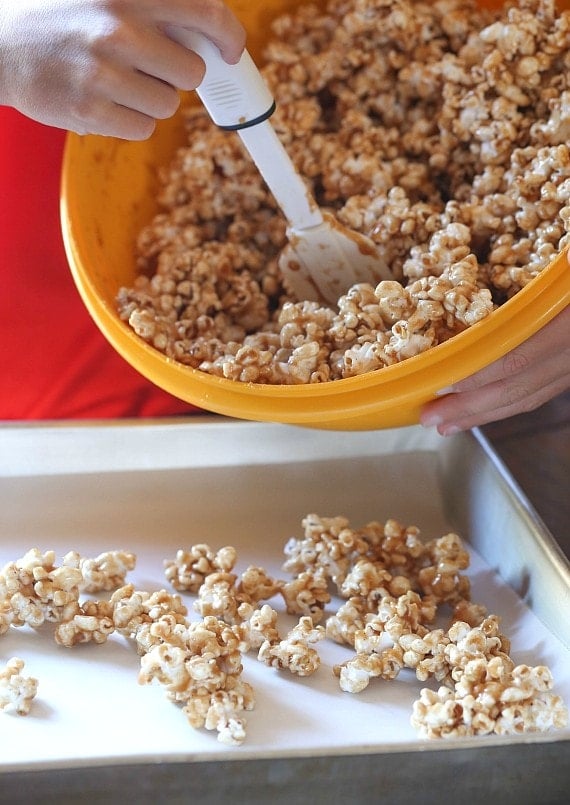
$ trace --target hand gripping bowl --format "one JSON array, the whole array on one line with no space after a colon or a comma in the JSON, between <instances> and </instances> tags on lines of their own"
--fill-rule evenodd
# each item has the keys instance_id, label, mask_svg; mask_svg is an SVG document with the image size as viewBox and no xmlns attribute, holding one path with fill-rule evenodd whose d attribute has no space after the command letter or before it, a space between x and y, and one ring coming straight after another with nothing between
<instances>
[{"instance_id":1,"label":"hand gripping bowl","mask_svg":"<svg viewBox=\"0 0 570 805\"><path fill-rule=\"evenodd\" d=\"M563 253L512 298L474 326L422 354L372 373L318 384L277 386L245 383L216 377L177 363L145 343L117 316L115 298L119 287L132 285L135 275L134 245L137 234L156 212L156 167L167 163L184 136L181 120L177 117L160 123L150 140L132 143L94 136L81 137L69 133L65 149L62 182L62 229L73 276L86 306L108 340L127 362L159 387L207 411L248 420L278 422L331 430L367 430L405 426L417 423L421 407L438 392L506 354L547 323L570 302L570 269ZM269 18L301 4L300 0L233 0L229 3L249 31L248 48L258 59Z\"/></svg>"}]
</instances>

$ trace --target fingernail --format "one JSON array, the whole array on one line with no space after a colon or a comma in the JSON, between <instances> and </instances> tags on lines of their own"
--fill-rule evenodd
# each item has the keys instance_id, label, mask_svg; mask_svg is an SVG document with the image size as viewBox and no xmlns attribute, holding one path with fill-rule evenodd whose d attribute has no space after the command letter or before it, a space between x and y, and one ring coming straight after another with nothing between
<instances>
[{"instance_id":1,"label":"fingernail","mask_svg":"<svg viewBox=\"0 0 570 805\"><path fill-rule=\"evenodd\" d=\"M438 432L443 436L447 437L452 436L460 432L461 428L456 425L449 425L445 426L438 427Z\"/></svg>"},{"instance_id":2,"label":"fingernail","mask_svg":"<svg viewBox=\"0 0 570 805\"><path fill-rule=\"evenodd\" d=\"M420 419L420 424L425 427L436 427L442 424L443 420L440 414L430 412L422 415Z\"/></svg>"},{"instance_id":3,"label":"fingernail","mask_svg":"<svg viewBox=\"0 0 570 805\"><path fill-rule=\"evenodd\" d=\"M446 395L454 392L454 387L452 386L448 386L436 391L434 396L439 397L444 396Z\"/></svg>"}]
</instances>

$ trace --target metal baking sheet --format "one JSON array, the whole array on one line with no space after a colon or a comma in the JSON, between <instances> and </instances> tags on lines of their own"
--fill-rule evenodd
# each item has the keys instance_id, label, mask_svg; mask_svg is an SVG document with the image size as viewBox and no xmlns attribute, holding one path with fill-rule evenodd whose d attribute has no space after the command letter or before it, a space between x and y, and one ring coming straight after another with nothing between
<instances>
[{"instance_id":1,"label":"metal baking sheet","mask_svg":"<svg viewBox=\"0 0 570 805\"><path fill-rule=\"evenodd\" d=\"M179 549L203 541L216 548L232 543L238 550L238 570L255 563L282 577L283 546L289 537L299 535L304 514L346 515L355 526L390 517L419 526L426 540L455 529L470 545L473 598L501 616L503 630L512 640L512 656L517 663L546 664L553 670L557 692L570 704L570 573L567 561L507 471L478 432L445 439L417 427L368 433L340 433L197 416L183 420L40 426L6 426L0 429L0 565L35 547L62 555L72 548L90 556L117 547L137 553L137 567L128 577L140 590L167 587L161 565ZM60 802L75 791L94 801L127 787L138 802L167 801L222 801L225 789L242 792L243 801L344 802L352 793L362 803L388 775L394 790L390 803L409 802L411 770L451 786L459 783L451 764L462 763L474 802L490 757L515 776L501 802L525 802L537 784L527 754L552 771L547 782L551 803L564 782L570 731L533 735L438 741L420 741L409 722L412 704L422 686L409 671L390 683L373 680L362 694L342 693L331 667L349 657L351 650L326 641L318 643L323 665L313 677L301 679L265 667L252 656L244 660L244 676L256 690L256 708L247 715L247 738L241 747L227 747L216 741L216 733L190 729L181 711L167 700L160 686L137 686L138 656L126 640L114 635L105 646L57 647L49 630L12 629L0 639L0 664L16 654L26 661L26 672L41 681L32 713L24 718L0 713L0 801L31 801L38 782ZM349 792L342 781L358 769Z\"/></svg>"}]
</instances>

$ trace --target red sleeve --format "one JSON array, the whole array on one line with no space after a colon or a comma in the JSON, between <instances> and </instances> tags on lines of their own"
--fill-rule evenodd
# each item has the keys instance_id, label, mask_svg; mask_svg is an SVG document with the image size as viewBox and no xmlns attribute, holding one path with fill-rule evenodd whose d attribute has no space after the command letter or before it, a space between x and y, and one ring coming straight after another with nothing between
<instances>
[{"instance_id":1,"label":"red sleeve","mask_svg":"<svg viewBox=\"0 0 570 805\"><path fill-rule=\"evenodd\" d=\"M197 410L157 388L131 368L110 346L91 319L78 294L68 267L60 232L59 211L60 172L65 132L35 123L11 109L0 107L0 333L0 420L28 420L175 415Z\"/></svg>"}]
</instances>

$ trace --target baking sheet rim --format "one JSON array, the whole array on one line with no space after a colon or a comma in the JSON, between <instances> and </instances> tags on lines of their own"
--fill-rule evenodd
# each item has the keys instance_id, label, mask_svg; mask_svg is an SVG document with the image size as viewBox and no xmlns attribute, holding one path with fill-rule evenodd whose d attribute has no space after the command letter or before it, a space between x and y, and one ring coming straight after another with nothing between
<instances>
[{"instance_id":1,"label":"baking sheet rim","mask_svg":"<svg viewBox=\"0 0 570 805\"><path fill-rule=\"evenodd\" d=\"M72 760L10 763L0 767L0 775L26 771L54 771L58 770L108 768L170 763L174 764L227 762L307 759L320 757L329 758L355 756L367 756L424 753L467 749L475 751L491 747L506 747L515 748L520 745L543 744L561 744L570 742L570 730L548 733L528 733L518 736L478 736L455 739L447 739L376 745L366 744L350 747L313 747L309 750L282 749L271 751L250 750L246 745L228 748L227 753L218 751L195 753L136 754L120 757L76 758Z\"/></svg>"}]
</instances>

